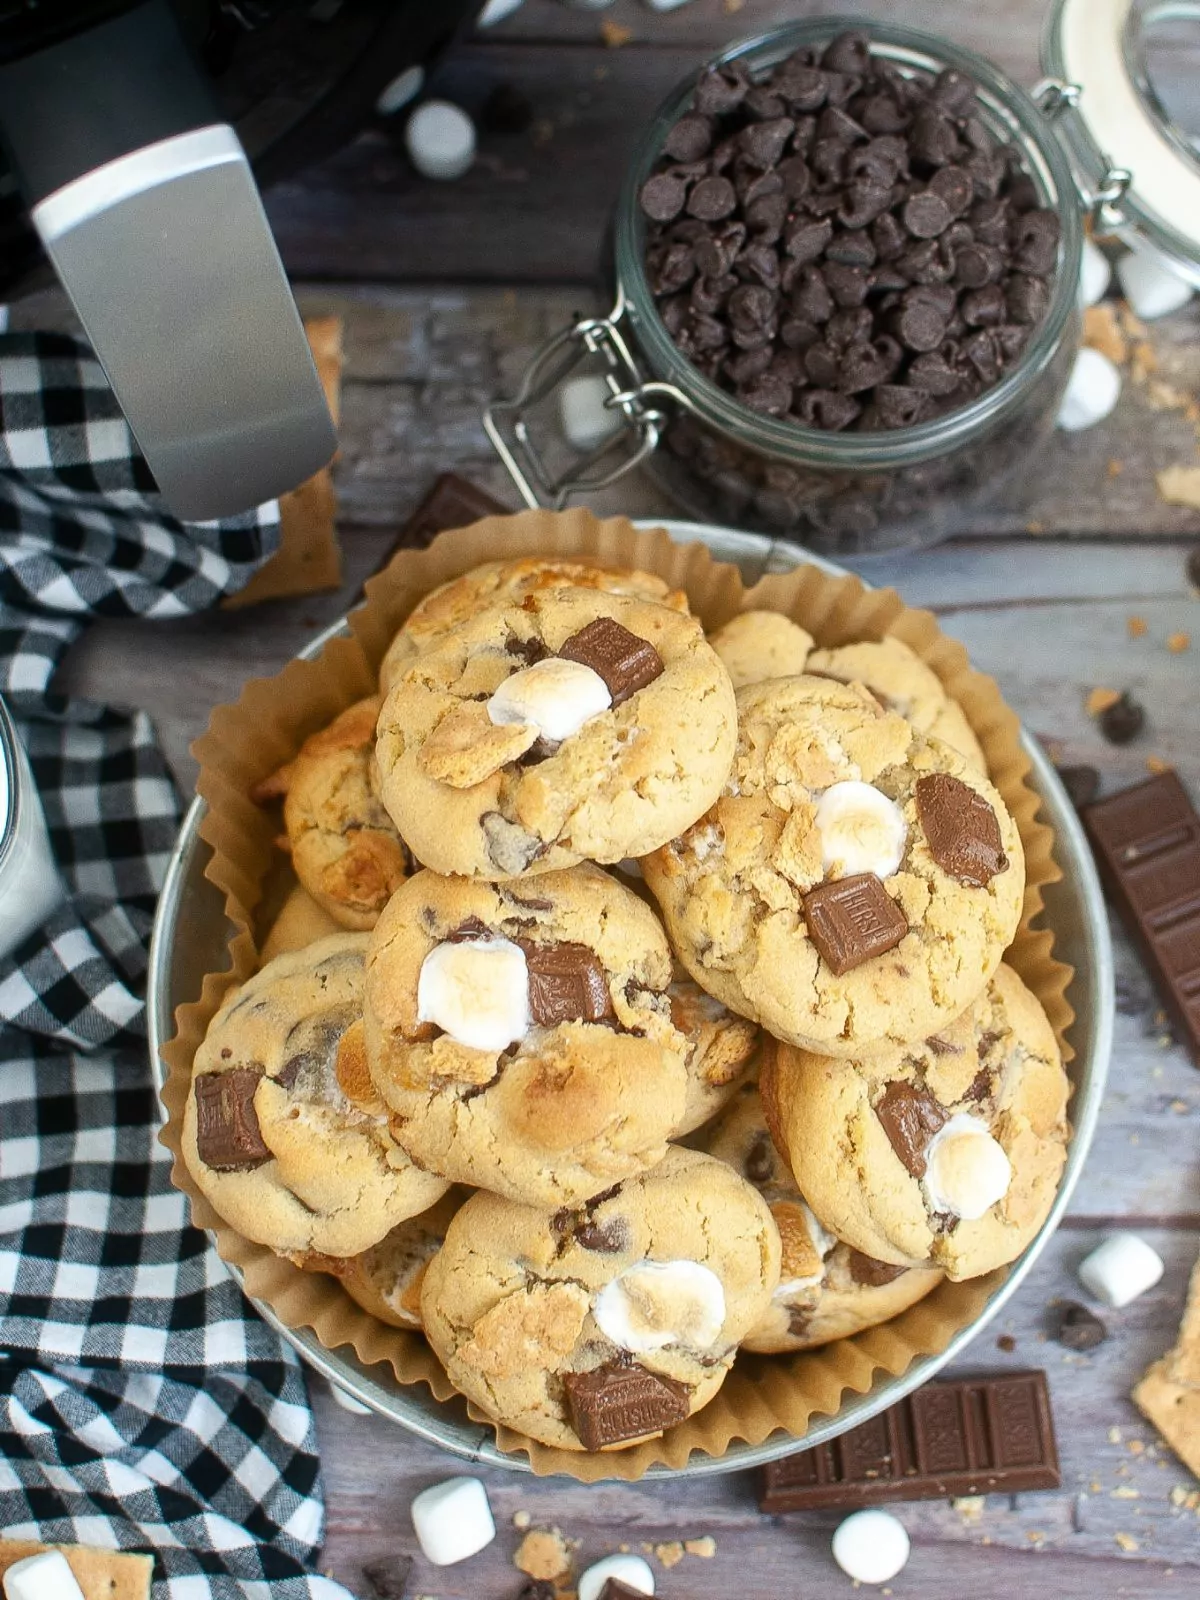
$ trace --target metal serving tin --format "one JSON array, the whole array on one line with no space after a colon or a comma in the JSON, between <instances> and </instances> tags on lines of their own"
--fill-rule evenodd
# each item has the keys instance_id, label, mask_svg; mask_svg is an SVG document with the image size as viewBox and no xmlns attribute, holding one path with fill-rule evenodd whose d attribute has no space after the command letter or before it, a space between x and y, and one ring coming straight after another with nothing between
<instances>
[{"instance_id":1,"label":"metal serving tin","mask_svg":"<svg viewBox=\"0 0 1200 1600\"><path fill-rule=\"evenodd\" d=\"M928 1380L966 1347L1015 1292L1058 1223L1071 1197L1094 1133L1108 1068L1114 1015L1114 973L1106 911L1091 854L1072 805L1039 743L1023 732L1021 742L1032 764L1030 781L1042 800L1042 817L1056 832L1056 857L1064 878L1045 889L1045 924L1054 930L1057 955L1076 969L1069 997L1075 1008L1072 1117L1073 1133L1061 1187L1045 1224L976 1319L938 1355L917 1359L902 1376L880 1378L868 1393L847 1399L836 1414L813 1421L802 1447L817 1445L872 1417ZM188 811L170 862L153 933L147 1001L151 1065L160 1091L164 1076L160 1048L173 1036L175 1007L198 997L203 974L225 967L229 931L220 894L203 876L209 853L198 832L207 807L197 798ZM416 1435L464 1459L514 1471L530 1471L528 1460L499 1451L490 1428L471 1421L462 1402L437 1403L423 1385L400 1386L384 1366L363 1367L349 1352L326 1350L309 1331L286 1328L266 1305L254 1299L255 1308L313 1368L361 1402ZM663 527L678 542L703 541L718 558L738 565L747 581L810 563L837 577L846 570L792 545L736 530L670 519L646 519L638 526ZM794 1452L800 1445L781 1433L756 1446L734 1443L720 1459L695 1454L683 1468L651 1467L646 1477L706 1476L748 1468ZM300 653L315 658L330 639L347 630L344 620L327 629Z\"/></svg>"}]
</instances>

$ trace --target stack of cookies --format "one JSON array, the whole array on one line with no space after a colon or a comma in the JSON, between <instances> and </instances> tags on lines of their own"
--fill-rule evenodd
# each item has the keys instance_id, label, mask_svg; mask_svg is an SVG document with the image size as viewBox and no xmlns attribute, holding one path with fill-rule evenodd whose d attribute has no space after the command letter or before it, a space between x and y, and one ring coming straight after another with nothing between
<instances>
[{"instance_id":1,"label":"stack of cookies","mask_svg":"<svg viewBox=\"0 0 1200 1600\"><path fill-rule=\"evenodd\" d=\"M1003 956L1021 920L1025 881L1021 841L965 716L922 660L895 638L824 649L785 615L747 611L708 638L682 595L650 573L533 557L479 567L430 594L408 618L382 662L378 695L348 708L254 792L261 805L283 801L283 835L299 884L266 940L262 970L227 997L196 1054L181 1143L193 1179L226 1223L306 1269L330 1274L382 1323L423 1333L455 1387L488 1417L546 1445L579 1452L626 1448L682 1422L713 1399L741 1350L775 1357L853 1335L904 1311L943 1280L976 1277L1015 1259L1047 1216L1065 1162L1067 1081L1051 1024Z\"/></svg>"}]
</instances>

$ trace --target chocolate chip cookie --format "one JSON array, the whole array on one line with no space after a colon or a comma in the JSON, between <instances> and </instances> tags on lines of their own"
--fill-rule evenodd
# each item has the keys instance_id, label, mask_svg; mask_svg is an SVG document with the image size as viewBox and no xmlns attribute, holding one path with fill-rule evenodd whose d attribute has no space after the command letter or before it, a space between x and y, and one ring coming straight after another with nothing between
<instances>
[{"instance_id":1,"label":"chocolate chip cookie","mask_svg":"<svg viewBox=\"0 0 1200 1600\"><path fill-rule=\"evenodd\" d=\"M380 689L387 695L413 657L434 640L490 605L522 602L529 595L556 588L579 587L660 603L685 614L689 607L682 590L672 590L666 581L649 572L607 567L585 562L531 557L508 561L485 563L438 587L418 603L390 646L380 667Z\"/></svg>"},{"instance_id":2,"label":"chocolate chip cookie","mask_svg":"<svg viewBox=\"0 0 1200 1600\"><path fill-rule=\"evenodd\" d=\"M725 1004L798 1047L833 1056L853 1057L933 1034L977 997L1020 924L1025 864L1018 830L996 789L945 744L927 739L863 688L808 675L745 687L738 691L739 734L733 769L717 803L681 836L641 862L645 877L664 914L674 949L693 979Z\"/></svg>"},{"instance_id":3,"label":"chocolate chip cookie","mask_svg":"<svg viewBox=\"0 0 1200 1600\"><path fill-rule=\"evenodd\" d=\"M1057 1191L1066 1156L1068 1082L1054 1033L1040 1005L1011 968L1002 964L976 1002L963 1015L902 1050L841 1063L780 1045L762 1072L761 1089L772 1130L787 1155L797 1182L822 1225L876 1260L897 1265L931 1264L954 1280L978 1276L1015 1259L1040 1229Z\"/></svg>"},{"instance_id":4,"label":"chocolate chip cookie","mask_svg":"<svg viewBox=\"0 0 1200 1600\"><path fill-rule=\"evenodd\" d=\"M422 1326L420 1304L421 1290L427 1265L444 1243L448 1226L468 1195L464 1189L453 1188L430 1209L397 1225L377 1244L352 1258L313 1257L299 1263L313 1270L325 1271L338 1278L346 1292L365 1310L390 1326L418 1331Z\"/></svg>"},{"instance_id":5,"label":"chocolate chip cookie","mask_svg":"<svg viewBox=\"0 0 1200 1600\"><path fill-rule=\"evenodd\" d=\"M669 1137L684 1119L687 1098L686 1041L671 1021L671 961L666 938L651 909L613 878L589 865L523 882L496 885L420 872L400 888L374 930L367 968L366 1033L372 1077L392 1116L392 1134L421 1166L445 1177L543 1206L573 1205L662 1160Z\"/></svg>"},{"instance_id":6,"label":"chocolate chip cookie","mask_svg":"<svg viewBox=\"0 0 1200 1600\"><path fill-rule=\"evenodd\" d=\"M612 863L653 850L701 815L719 794L733 754L735 710L729 676L693 618L658 604L580 588L536 590L521 603L494 606L461 623L418 655L396 681L379 715L377 750L384 802L415 856L437 872L497 880L569 867L583 859Z\"/></svg>"},{"instance_id":7,"label":"chocolate chip cookie","mask_svg":"<svg viewBox=\"0 0 1200 1600\"><path fill-rule=\"evenodd\" d=\"M815 649L808 659L808 671L844 682L861 682L883 705L900 713L921 733L949 744L978 772L988 772L984 753L960 705L948 695L939 678L904 641L888 636L879 641L864 641L831 649Z\"/></svg>"},{"instance_id":8,"label":"chocolate chip cookie","mask_svg":"<svg viewBox=\"0 0 1200 1600\"><path fill-rule=\"evenodd\" d=\"M306 740L295 759L256 789L255 798L264 801L283 794L286 837L297 876L316 902L341 926L358 930L370 930L387 900L409 872L410 862L403 842L380 797L375 755L375 725L382 700L371 696L347 708L331 724Z\"/></svg>"},{"instance_id":9,"label":"chocolate chip cookie","mask_svg":"<svg viewBox=\"0 0 1200 1600\"><path fill-rule=\"evenodd\" d=\"M763 1198L729 1167L704 1155L674 1147L653 1171L632 1178L580 1208L553 1212L482 1193L472 1196L450 1225L444 1247L428 1265L422 1295L422 1315L427 1337L456 1387L488 1416L548 1445L571 1450L621 1449L683 1421L714 1397L733 1363L738 1346L765 1311L779 1276L780 1250L777 1230Z\"/></svg>"},{"instance_id":10,"label":"chocolate chip cookie","mask_svg":"<svg viewBox=\"0 0 1200 1600\"><path fill-rule=\"evenodd\" d=\"M780 1233L782 1248L780 1282L763 1317L743 1342L743 1348L760 1353L779 1353L812 1348L860 1332L896 1316L930 1292L942 1279L941 1272L931 1268L905 1268L878 1261L842 1243L820 1226L796 1185L794 1178L770 1138L757 1085L747 1082L726 1109L694 1142L696 1147L729 1164L759 1190L768 1203Z\"/></svg>"},{"instance_id":11,"label":"chocolate chip cookie","mask_svg":"<svg viewBox=\"0 0 1200 1600\"><path fill-rule=\"evenodd\" d=\"M416 1167L388 1133L386 1110L372 1088L366 1066L361 1018L366 935L340 933L299 951L280 956L226 998L195 1055L192 1084L184 1115L182 1153L200 1189L220 1215L243 1235L284 1255L354 1256L382 1239L396 1224L426 1210L446 1192L448 1182Z\"/></svg>"},{"instance_id":12,"label":"chocolate chip cookie","mask_svg":"<svg viewBox=\"0 0 1200 1600\"><path fill-rule=\"evenodd\" d=\"M774 678L793 676L803 673L814 642L811 635L783 614L774 611L752 610L736 616L710 636L711 643L728 670L735 689Z\"/></svg>"}]
</instances>

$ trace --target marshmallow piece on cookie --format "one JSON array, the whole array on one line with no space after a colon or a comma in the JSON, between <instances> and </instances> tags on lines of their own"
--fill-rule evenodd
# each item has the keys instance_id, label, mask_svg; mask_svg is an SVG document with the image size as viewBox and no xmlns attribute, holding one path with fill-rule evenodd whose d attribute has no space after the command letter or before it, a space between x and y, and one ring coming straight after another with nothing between
<instances>
[{"instance_id":1,"label":"marshmallow piece on cookie","mask_svg":"<svg viewBox=\"0 0 1200 1600\"><path fill-rule=\"evenodd\" d=\"M910 1556L910 1542L906 1530L895 1516L880 1509L868 1509L854 1513L842 1522L833 1535L832 1553L839 1567L855 1582L873 1585L887 1583L901 1571Z\"/></svg>"},{"instance_id":2,"label":"marshmallow piece on cookie","mask_svg":"<svg viewBox=\"0 0 1200 1600\"><path fill-rule=\"evenodd\" d=\"M1123 1231L1110 1236L1087 1256L1079 1266L1078 1275L1083 1286L1094 1298L1115 1309L1120 1309L1157 1284L1163 1275L1165 1265L1153 1248L1136 1234Z\"/></svg>"},{"instance_id":3,"label":"marshmallow piece on cookie","mask_svg":"<svg viewBox=\"0 0 1200 1600\"><path fill-rule=\"evenodd\" d=\"M934 1135L926 1150L925 1189L931 1209L970 1221L977 1220L1007 1193L1012 1179L1012 1169L1006 1153L981 1119L969 1113L956 1113Z\"/></svg>"},{"instance_id":4,"label":"marshmallow piece on cookie","mask_svg":"<svg viewBox=\"0 0 1200 1600\"><path fill-rule=\"evenodd\" d=\"M523 950L502 936L440 943L423 960L418 979L418 1021L436 1024L462 1046L495 1053L524 1038L531 1025L528 966Z\"/></svg>"},{"instance_id":5,"label":"marshmallow piece on cookie","mask_svg":"<svg viewBox=\"0 0 1200 1600\"><path fill-rule=\"evenodd\" d=\"M487 702L488 717L494 725L534 725L545 740L559 743L574 734L587 722L611 707L612 697L603 679L594 669L578 662L552 657L516 672L503 682Z\"/></svg>"},{"instance_id":6,"label":"marshmallow piece on cookie","mask_svg":"<svg viewBox=\"0 0 1200 1600\"><path fill-rule=\"evenodd\" d=\"M870 784L853 780L836 783L824 791L817 803L815 821L821 836L823 864L826 875L837 879L869 872L882 880L894 874L902 863L907 839L907 826L900 810L887 796Z\"/></svg>"},{"instance_id":7,"label":"marshmallow piece on cookie","mask_svg":"<svg viewBox=\"0 0 1200 1600\"><path fill-rule=\"evenodd\" d=\"M643 1558L630 1554L615 1554L592 1564L579 1577L577 1588L577 1600L600 1600L610 1580L645 1596L655 1596L655 1583L653 1571Z\"/></svg>"},{"instance_id":8,"label":"marshmallow piece on cookie","mask_svg":"<svg viewBox=\"0 0 1200 1600\"><path fill-rule=\"evenodd\" d=\"M446 1566L460 1562L478 1553L494 1539L496 1530L485 1487L479 1478L458 1476L431 1486L417 1495L410 1506L414 1530L423 1553L433 1565Z\"/></svg>"},{"instance_id":9,"label":"marshmallow piece on cookie","mask_svg":"<svg viewBox=\"0 0 1200 1600\"><path fill-rule=\"evenodd\" d=\"M604 1335L621 1348L635 1354L653 1352L672 1344L681 1344L700 1351L713 1346L727 1317L723 1283L710 1268L691 1260L660 1262L645 1260L626 1269L604 1287L595 1301L593 1317Z\"/></svg>"},{"instance_id":10,"label":"marshmallow piece on cookie","mask_svg":"<svg viewBox=\"0 0 1200 1600\"><path fill-rule=\"evenodd\" d=\"M47 1550L14 1562L3 1575L3 1587L7 1600L84 1600L81 1588L62 1550Z\"/></svg>"}]
</instances>

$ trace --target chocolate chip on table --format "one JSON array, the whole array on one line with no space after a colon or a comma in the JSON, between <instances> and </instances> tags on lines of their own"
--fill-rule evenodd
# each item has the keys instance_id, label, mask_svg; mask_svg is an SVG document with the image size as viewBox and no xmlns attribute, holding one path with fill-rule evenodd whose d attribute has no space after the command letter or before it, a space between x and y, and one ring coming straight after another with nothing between
<instances>
[{"instance_id":1,"label":"chocolate chip on table","mask_svg":"<svg viewBox=\"0 0 1200 1600\"><path fill-rule=\"evenodd\" d=\"M1098 723L1101 733L1111 744L1122 745L1129 743L1141 733L1145 722L1144 708L1126 692L1122 693L1117 701L1107 707L1099 716Z\"/></svg>"},{"instance_id":2,"label":"chocolate chip on table","mask_svg":"<svg viewBox=\"0 0 1200 1600\"><path fill-rule=\"evenodd\" d=\"M271 1152L263 1140L254 1101L255 1092L265 1073L259 1068L238 1067L226 1072L200 1073L194 1080L197 1149L200 1160L215 1171L242 1172L254 1169L271 1159Z\"/></svg>"},{"instance_id":3,"label":"chocolate chip on table","mask_svg":"<svg viewBox=\"0 0 1200 1600\"><path fill-rule=\"evenodd\" d=\"M1099 774L1096 768L1085 764L1058 767L1057 773L1073 805L1078 808L1088 805L1097 798L1100 786Z\"/></svg>"},{"instance_id":4,"label":"chocolate chip on table","mask_svg":"<svg viewBox=\"0 0 1200 1600\"><path fill-rule=\"evenodd\" d=\"M600 616L566 641L557 652L561 658L575 661L592 668L605 681L614 709L663 674L663 661L654 646L610 618Z\"/></svg>"},{"instance_id":5,"label":"chocolate chip on table","mask_svg":"<svg viewBox=\"0 0 1200 1600\"><path fill-rule=\"evenodd\" d=\"M924 1177L926 1169L926 1151L931 1140L950 1119L950 1112L922 1085L901 1080L888 1082L883 1095L873 1108L894 1151L911 1175L919 1179Z\"/></svg>"},{"instance_id":6,"label":"chocolate chip on table","mask_svg":"<svg viewBox=\"0 0 1200 1600\"><path fill-rule=\"evenodd\" d=\"M1104 1323L1088 1308L1079 1303L1069 1302L1061 1308L1055 1335L1057 1341L1072 1351L1087 1351L1095 1348L1107 1339L1107 1330Z\"/></svg>"},{"instance_id":7,"label":"chocolate chip on table","mask_svg":"<svg viewBox=\"0 0 1200 1600\"><path fill-rule=\"evenodd\" d=\"M413 1561L410 1556L396 1555L363 1564L361 1571L372 1595L378 1600L406 1600Z\"/></svg>"}]
</instances>

